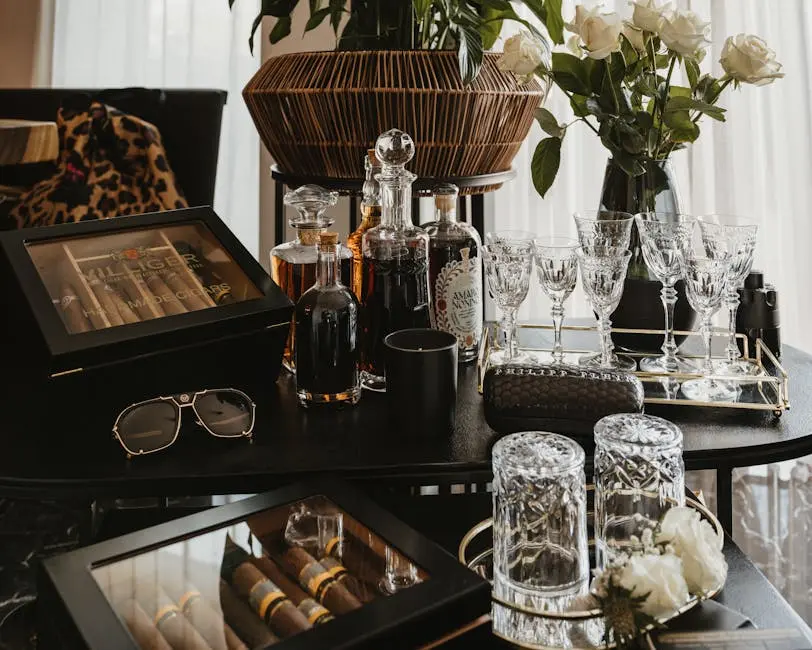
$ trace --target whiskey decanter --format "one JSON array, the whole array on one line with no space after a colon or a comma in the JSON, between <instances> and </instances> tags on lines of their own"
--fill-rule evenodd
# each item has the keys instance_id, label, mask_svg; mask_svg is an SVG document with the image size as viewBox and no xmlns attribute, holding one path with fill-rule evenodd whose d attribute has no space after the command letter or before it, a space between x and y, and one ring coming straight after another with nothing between
<instances>
[{"instance_id":1,"label":"whiskey decanter","mask_svg":"<svg viewBox=\"0 0 812 650\"><path fill-rule=\"evenodd\" d=\"M432 327L451 333L458 338L458 362L468 362L477 358L483 327L482 265L480 253L481 241L479 234L472 226L457 221L456 216L458 189L454 184L443 184L435 188L434 194L436 213L436 221L423 225L429 237L429 283L432 299Z\"/></svg>"},{"instance_id":2,"label":"whiskey decanter","mask_svg":"<svg viewBox=\"0 0 812 650\"><path fill-rule=\"evenodd\" d=\"M381 173L376 176L381 188L382 216L381 224L367 231L362 237L363 265L361 322L362 328L361 362L363 386L370 390L385 391L384 364L384 339L387 334L402 329L430 327L428 272L428 237L422 229L413 225L411 219L412 184L417 177L404 168L415 155L414 143L409 135L397 129L393 129L379 136L376 145L376 155L382 166Z\"/></svg>"},{"instance_id":3,"label":"whiskey decanter","mask_svg":"<svg viewBox=\"0 0 812 650\"><path fill-rule=\"evenodd\" d=\"M289 220L289 225L296 230L296 239L276 246L270 253L272 278L295 305L303 293L316 283L319 234L334 223L334 218L324 213L327 208L335 205L339 195L316 185L304 185L285 194L284 203L295 208L296 212ZM292 321L283 359L283 365L290 371L295 371L295 315ZM339 246L340 274L342 283L349 287L352 255L350 250L343 246Z\"/></svg>"}]
</instances>

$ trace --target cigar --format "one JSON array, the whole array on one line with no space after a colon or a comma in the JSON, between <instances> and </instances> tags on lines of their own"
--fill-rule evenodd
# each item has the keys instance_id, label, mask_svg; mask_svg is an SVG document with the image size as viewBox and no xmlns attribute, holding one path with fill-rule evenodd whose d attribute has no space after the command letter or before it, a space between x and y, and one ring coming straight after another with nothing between
<instances>
[{"instance_id":1,"label":"cigar","mask_svg":"<svg viewBox=\"0 0 812 650\"><path fill-rule=\"evenodd\" d=\"M141 322L141 320L117 291L108 285L105 285L105 290L110 291L110 296L116 308L124 323L128 324Z\"/></svg>"},{"instance_id":2,"label":"cigar","mask_svg":"<svg viewBox=\"0 0 812 650\"><path fill-rule=\"evenodd\" d=\"M178 272L171 270L164 274L163 278L165 282L183 303L189 311L194 311L208 308L210 306L198 295L194 294L196 287L188 285ZM179 295L186 295L180 299Z\"/></svg>"},{"instance_id":3,"label":"cigar","mask_svg":"<svg viewBox=\"0 0 812 650\"><path fill-rule=\"evenodd\" d=\"M143 281L132 276L124 265L120 263L119 268L119 272L124 274L125 278L120 283L128 299L130 304L134 305L135 310L142 320L149 320L165 314L157 302L153 300L149 305L148 301L155 298L152 293Z\"/></svg>"},{"instance_id":4,"label":"cigar","mask_svg":"<svg viewBox=\"0 0 812 650\"><path fill-rule=\"evenodd\" d=\"M227 538L221 573L222 577L231 584L239 595L247 600L252 609L277 633L283 637L288 637L312 627L311 623L296 607L281 589L251 563L249 554Z\"/></svg>"},{"instance_id":5,"label":"cigar","mask_svg":"<svg viewBox=\"0 0 812 650\"><path fill-rule=\"evenodd\" d=\"M248 650L244 644L225 621L219 611L209 603L195 587L187 583L183 593L178 589L174 592L167 586L169 592L182 612L213 650Z\"/></svg>"},{"instance_id":6,"label":"cigar","mask_svg":"<svg viewBox=\"0 0 812 650\"><path fill-rule=\"evenodd\" d=\"M234 303L235 299L230 290L222 288L226 283L213 267L212 263L207 261L201 252L186 241L176 240L171 243L178 253L183 256L190 269L199 279L202 285L211 291L214 286L220 288L212 292L211 296L216 305L220 305ZM194 268L189 264L194 262Z\"/></svg>"},{"instance_id":7,"label":"cigar","mask_svg":"<svg viewBox=\"0 0 812 650\"><path fill-rule=\"evenodd\" d=\"M166 315L176 315L188 312L185 306L179 301L171 290L161 278L155 272L146 276L145 280L146 284L156 297L172 296L175 299L169 300L161 300L161 305Z\"/></svg>"},{"instance_id":8,"label":"cigar","mask_svg":"<svg viewBox=\"0 0 812 650\"><path fill-rule=\"evenodd\" d=\"M183 615L178 607L160 587L151 585L148 589L137 589L139 602L147 614L151 616L155 625L174 650L213 650L201 636L193 626Z\"/></svg>"},{"instance_id":9,"label":"cigar","mask_svg":"<svg viewBox=\"0 0 812 650\"><path fill-rule=\"evenodd\" d=\"M300 587L284 574L275 562L268 557L255 557L251 556L250 561L255 566L274 583L279 586L297 607L308 619L311 624L316 625L326 623L334 618L329 610L306 594Z\"/></svg>"},{"instance_id":10,"label":"cigar","mask_svg":"<svg viewBox=\"0 0 812 650\"><path fill-rule=\"evenodd\" d=\"M70 333L81 333L93 330L93 325L85 314L86 310L83 306L80 299L72 285L63 282L59 291L61 296L59 303L64 321Z\"/></svg>"},{"instance_id":11,"label":"cigar","mask_svg":"<svg viewBox=\"0 0 812 650\"><path fill-rule=\"evenodd\" d=\"M108 285L98 278L93 278L89 283L111 326L119 326L125 324L122 319L111 296L112 290Z\"/></svg>"},{"instance_id":12,"label":"cigar","mask_svg":"<svg viewBox=\"0 0 812 650\"><path fill-rule=\"evenodd\" d=\"M225 619L233 629L251 650L263 649L280 641L270 630L267 626L233 590L225 581L220 579L220 603Z\"/></svg>"},{"instance_id":13,"label":"cigar","mask_svg":"<svg viewBox=\"0 0 812 650\"><path fill-rule=\"evenodd\" d=\"M172 648L150 618L139 604L134 599L128 599L115 606L141 650L172 650Z\"/></svg>"},{"instance_id":14,"label":"cigar","mask_svg":"<svg viewBox=\"0 0 812 650\"><path fill-rule=\"evenodd\" d=\"M342 585L338 583L328 571L304 549L297 547L287 547L277 556L277 560L286 573L297 578L300 585L314 598L336 615L347 613L361 607L361 602Z\"/></svg>"},{"instance_id":15,"label":"cigar","mask_svg":"<svg viewBox=\"0 0 812 650\"><path fill-rule=\"evenodd\" d=\"M375 599L376 595L375 590L349 573L348 569L331 556L326 556L318 560L322 565L336 580L339 584L344 586L351 593L362 603L367 603Z\"/></svg>"}]
</instances>

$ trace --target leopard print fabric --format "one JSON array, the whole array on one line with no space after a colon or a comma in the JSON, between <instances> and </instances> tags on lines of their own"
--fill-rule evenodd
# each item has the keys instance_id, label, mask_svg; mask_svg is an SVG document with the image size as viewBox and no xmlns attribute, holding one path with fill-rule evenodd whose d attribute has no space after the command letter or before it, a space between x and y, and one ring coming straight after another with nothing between
<instances>
[{"instance_id":1,"label":"leopard print fabric","mask_svg":"<svg viewBox=\"0 0 812 650\"><path fill-rule=\"evenodd\" d=\"M86 112L61 108L58 114L57 123L60 140L60 157L56 174L38 183L25 193L10 214L20 228L50 225L188 207L187 203L176 183L157 128L148 122L94 101Z\"/></svg>"}]
</instances>

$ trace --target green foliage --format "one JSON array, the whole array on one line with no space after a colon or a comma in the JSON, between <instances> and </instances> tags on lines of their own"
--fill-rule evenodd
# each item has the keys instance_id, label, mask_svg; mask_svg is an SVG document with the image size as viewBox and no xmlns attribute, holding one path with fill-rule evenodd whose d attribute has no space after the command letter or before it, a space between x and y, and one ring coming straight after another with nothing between
<instances>
[{"instance_id":1,"label":"green foliage","mask_svg":"<svg viewBox=\"0 0 812 650\"><path fill-rule=\"evenodd\" d=\"M556 137L549 137L540 141L535 150L531 163L531 172L532 178L535 188L540 195L544 197L554 181L560 165L560 154L562 138Z\"/></svg>"},{"instance_id":2,"label":"green foliage","mask_svg":"<svg viewBox=\"0 0 812 650\"><path fill-rule=\"evenodd\" d=\"M516 21L540 39L546 38L534 24L520 17L515 6L523 3L541 20L554 43L563 43L564 24L560 0L308 0L309 16L305 26L305 33L317 28L328 19L337 40L337 49L352 50L376 49L391 50L426 49L452 49L458 52L460 77L466 85L476 78L481 68L484 52L494 46L506 21ZM254 35L265 15L276 18L270 33L270 43L276 43L291 34L292 14L300 0L263 0L260 13L253 22L249 43L253 54ZM347 12L348 18L342 28L342 19ZM236 0L228 0L229 8Z\"/></svg>"}]
</instances>

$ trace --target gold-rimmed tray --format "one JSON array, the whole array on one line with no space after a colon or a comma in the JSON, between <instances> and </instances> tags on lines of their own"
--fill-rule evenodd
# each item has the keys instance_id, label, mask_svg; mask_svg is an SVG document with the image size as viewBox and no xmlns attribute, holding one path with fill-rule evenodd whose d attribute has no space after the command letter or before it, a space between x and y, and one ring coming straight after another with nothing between
<instances>
[{"instance_id":1,"label":"gold-rimmed tray","mask_svg":"<svg viewBox=\"0 0 812 650\"><path fill-rule=\"evenodd\" d=\"M747 337L738 333L736 338L742 342L743 360L751 361L758 369L758 374L737 376L719 375L704 375L699 372L656 373L637 370L633 372L643 383L645 404L673 405L754 410L771 412L777 417L790 408L789 389L789 375L774 354L760 339L756 340L755 349L751 351ZM701 401L689 399L679 389L682 382L699 378L709 378L729 383L737 387L736 398L728 401ZM580 357L597 352L595 348L569 346L566 338L592 333L597 337L596 326L565 325L562 329L565 339L565 363L577 365ZM537 330L553 331L553 325L529 323L518 325L520 349L528 353L535 362L547 365L551 358L551 348L522 345L522 333ZM484 333L478 361L480 393L485 372L490 364L490 353L499 349L492 330L489 326ZM627 334L646 334L664 336L664 330L613 328L612 332ZM695 340L701 338L701 333L693 331L675 331L675 335ZM653 354L622 351L623 355L631 357L638 361ZM680 353L680 357L699 362L702 358L701 354L684 353L684 347ZM714 338L728 338L727 330L713 330ZM713 360L723 360L722 356L714 356Z\"/></svg>"},{"instance_id":2,"label":"gold-rimmed tray","mask_svg":"<svg viewBox=\"0 0 812 650\"><path fill-rule=\"evenodd\" d=\"M494 635L518 647L533 650L607 650L617 647L615 643L603 643L604 624L603 613L600 609L579 609L571 608L564 611L539 611L526 608L499 598L492 592L492 617L508 612L519 620L523 618L539 630L538 642L528 643L509 638L493 630ZM487 531L492 529L493 519L489 518L473 526L463 537L458 548L458 558L460 562L481 576L491 581L492 569L492 542L472 558L468 558L469 548ZM692 609L702 601L715 597L724 587L723 581L701 596L692 596L688 602L668 616L659 618L657 623L661 626ZM720 523L713 513L697 500L686 497L686 506L693 508L714 527L720 551L724 543L724 533ZM651 625L640 632L646 636L655 625ZM589 539L589 546L594 548L594 539ZM595 487L590 485L586 490L593 491ZM594 516L590 510L588 517ZM549 637L555 640L552 644Z\"/></svg>"}]
</instances>

